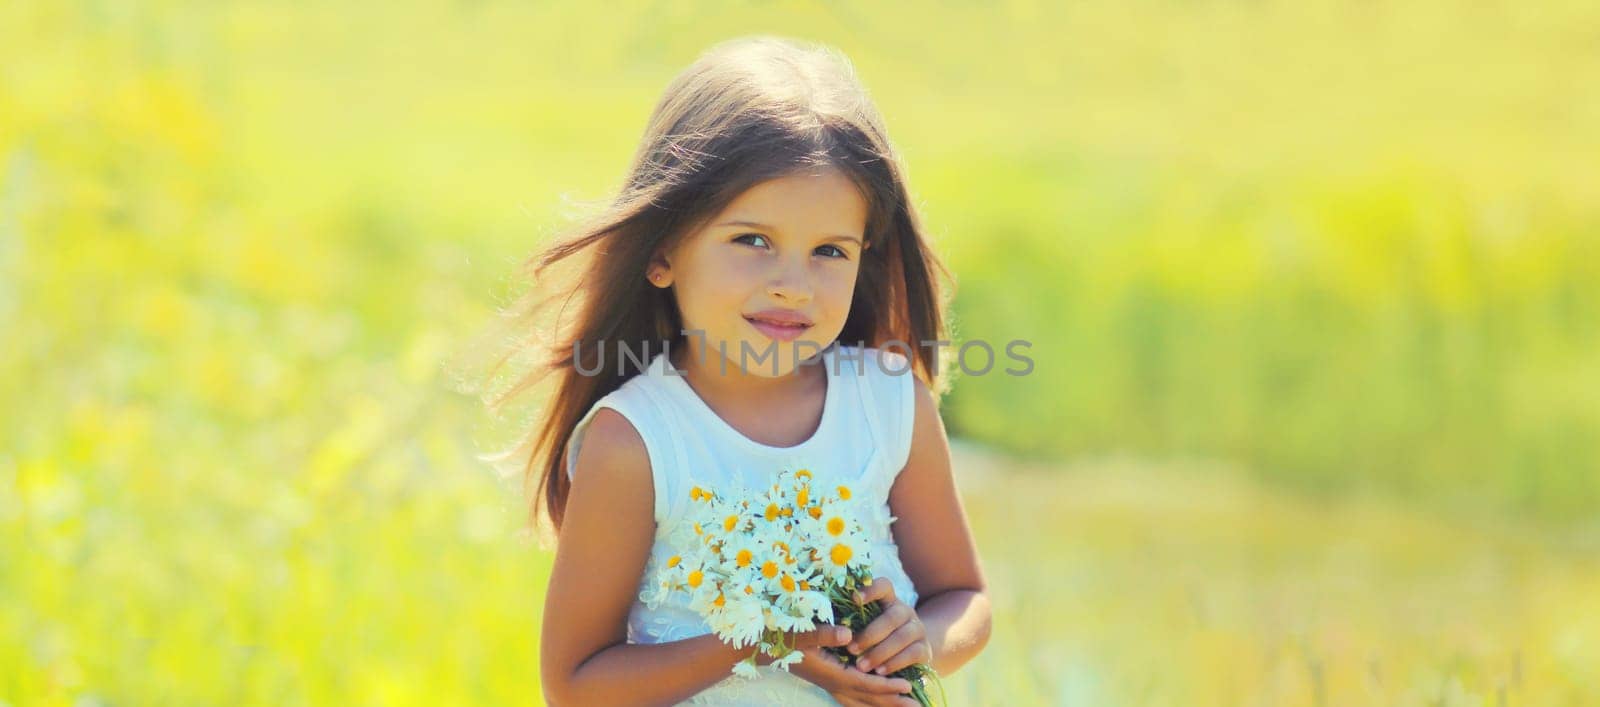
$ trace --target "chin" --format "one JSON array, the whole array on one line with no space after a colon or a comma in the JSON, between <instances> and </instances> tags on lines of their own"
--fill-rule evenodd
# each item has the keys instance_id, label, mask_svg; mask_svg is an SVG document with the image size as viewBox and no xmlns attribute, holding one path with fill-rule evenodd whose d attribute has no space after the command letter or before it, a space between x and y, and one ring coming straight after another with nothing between
<instances>
[{"instance_id":1,"label":"chin","mask_svg":"<svg viewBox=\"0 0 1600 707\"><path fill-rule=\"evenodd\" d=\"M740 365L740 350L747 350L752 353L746 357L746 373L768 378L788 376L800 367L800 361L804 358L817 356L826 347L821 343L803 339L792 341L775 341L763 339L758 341L745 341L741 344L735 344L729 349L727 358L732 366ZM770 348L775 352L774 356L758 361L759 355ZM745 349L736 348L741 345L749 348Z\"/></svg>"}]
</instances>

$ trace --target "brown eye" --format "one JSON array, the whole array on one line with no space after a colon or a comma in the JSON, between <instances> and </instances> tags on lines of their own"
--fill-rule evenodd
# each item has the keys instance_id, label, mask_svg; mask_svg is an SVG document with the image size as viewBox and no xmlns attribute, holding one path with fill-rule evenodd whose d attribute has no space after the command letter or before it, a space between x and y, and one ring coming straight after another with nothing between
<instances>
[{"instance_id":1,"label":"brown eye","mask_svg":"<svg viewBox=\"0 0 1600 707\"><path fill-rule=\"evenodd\" d=\"M734 242L747 242L742 239L749 239L753 238L757 239L761 239L763 246L757 246L760 247L764 247L767 239L763 234L749 233L747 234L742 234L734 238Z\"/></svg>"},{"instance_id":2,"label":"brown eye","mask_svg":"<svg viewBox=\"0 0 1600 707\"><path fill-rule=\"evenodd\" d=\"M824 249L830 249L837 252L837 255L831 256L829 257L839 258L843 259L848 257L848 254L839 247L831 245L819 246L819 250Z\"/></svg>"}]
</instances>

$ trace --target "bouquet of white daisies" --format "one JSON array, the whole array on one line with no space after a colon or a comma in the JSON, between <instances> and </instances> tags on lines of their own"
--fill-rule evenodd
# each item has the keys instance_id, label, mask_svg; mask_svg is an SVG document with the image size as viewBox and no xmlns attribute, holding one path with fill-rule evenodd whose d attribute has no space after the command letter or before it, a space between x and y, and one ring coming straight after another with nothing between
<instances>
[{"instance_id":1,"label":"bouquet of white daisies","mask_svg":"<svg viewBox=\"0 0 1600 707\"><path fill-rule=\"evenodd\" d=\"M859 632L882 612L877 601L862 606L853 599L856 589L872 579L870 544L848 486L814 490L811 471L783 469L770 488L754 492L738 488L728 495L695 486L685 529L672 538L678 553L663 563L640 597L650 608L657 608L674 592L687 592L691 609L699 613L722 641L736 647L756 645L758 651L735 665L732 672L743 677L757 678L756 657L761 651L774 658L772 665L785 670L803 659L803 653L787 643L787 634L813 630L818 623L835 623ZM917 664L893 674L913 684L913 698L928 705L925 678L938 678L929 666ZM838 648L823 649L846 664L856 657Z\"/></svg>"}]
</instances>

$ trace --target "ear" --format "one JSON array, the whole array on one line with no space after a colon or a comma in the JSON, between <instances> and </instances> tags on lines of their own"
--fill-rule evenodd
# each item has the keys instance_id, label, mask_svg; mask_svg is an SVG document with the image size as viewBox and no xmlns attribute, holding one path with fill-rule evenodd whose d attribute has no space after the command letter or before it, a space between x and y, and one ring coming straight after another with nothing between
<instances>
[{"instance_id":1,"label":"ear","mask_svg":"<svg viewBox=\"0 0 1600 707\"><path fill-rule=\"evenodd\" d=\"M654 286L664 289L670 287L673 281L673 276L670 263L661 252L652 257L646 268L646 279Z\"/></svg>"}]
</instances>

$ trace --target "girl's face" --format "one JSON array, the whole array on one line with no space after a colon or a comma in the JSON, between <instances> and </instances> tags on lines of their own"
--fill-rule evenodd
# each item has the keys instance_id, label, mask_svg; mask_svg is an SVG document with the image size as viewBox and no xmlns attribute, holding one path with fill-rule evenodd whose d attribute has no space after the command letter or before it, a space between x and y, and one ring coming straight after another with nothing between
<instances>
[{"instance_id":1,"label":"girl's face","mask_svg":"<svg viewBox=\"0 0 1600 707\"><path fill-rule=\"evenodd\" d=\"M717 355L727 356L729 373L740 371L741 352L745 350L743 372L764 376L787 375L803 360L829 345L841 332L849 312L862 253L868 206L853 182L836 168L826 168L768 180L747 189L700 229L651 262L646 276L658 287L673 287L692 355L717 367ZM786 317L810 324L799 328L774 328L762 320L779 321Z\"/></svg>"}]
</instances>

